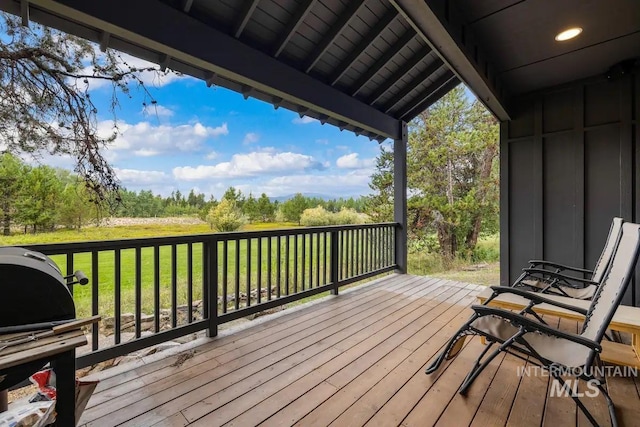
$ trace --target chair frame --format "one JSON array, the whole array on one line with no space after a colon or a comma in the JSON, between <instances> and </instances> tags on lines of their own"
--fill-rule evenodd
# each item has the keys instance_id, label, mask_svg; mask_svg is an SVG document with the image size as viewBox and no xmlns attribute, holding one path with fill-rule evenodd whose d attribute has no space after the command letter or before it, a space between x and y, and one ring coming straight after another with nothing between
<instances>
[{"instance_id":1,"label":"chair frame","mask_svg":"<svg viewBox=\"0 0 640 427\"><path fill-rule=\"evenodd\" d=\"M618 246L621 235L621 228L624 223L624 219L614 216L607 238L603 252L596 263L596 267L592 270L567 265L555 262L543 260L529 260L529 267L522 268L523 272L511 286L525 288L534 292L553 294L568 297L572 297L564 291L562 287L568 287L576 289L580 289L589 286L598 286L599 282L593 280L593 276L600 263L603 262L604 251L612 235L616 222L620 220L620 229L618 232L611 255L606 261L605 272L609 265ZM522 282L528 279L542 282L547 285L543 287L536 287ZM589 279L566 274L567 271L585 275L588 275ZM553 269L547 269L548 266Z\"/></svg>"}]
</instances>

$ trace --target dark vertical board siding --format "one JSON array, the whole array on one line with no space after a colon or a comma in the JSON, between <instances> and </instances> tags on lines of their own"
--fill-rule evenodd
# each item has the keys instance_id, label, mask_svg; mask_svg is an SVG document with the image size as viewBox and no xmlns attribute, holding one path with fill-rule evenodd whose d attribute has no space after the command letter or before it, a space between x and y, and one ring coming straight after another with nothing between
<instances>
[{"instance_id":1,"label":"dark vertical board siding","mask_svg":"<svg viewBox=\"0 0 640 427\"><path fill-rule=\"evenodd\" d=\"M574 265L574 252L577 248L574 225L576 205L576 185L575 180L576 158L575 153L576 145L570 134L563 134L544 138L544 185L543 202L545 208L543 212L544 220L544 258L570 265Z\"/></svg>"},{"instance_id":2,"label":"dark vertical board siding","mask_svg":"<svg viewBox=\"0 0 640 427\"><path fill-rule=\"evenodd\" d=\"M611 221L614 216L620 215L620 179L619 175L620 161L620 153L618 141L620 131L616 128L602 128L596 130L592 130L585 133L585 263L589 266L593 267L602 251L608 232Z\"/></svg>"},{"instance_id":3,"label":"dark vertical board siding","mask_svg":"<svg viewBox=\"0 0 640 427\"><path fill-rule=\"evenodd\" d=\"M573 90L566 90L548 93L543 96L543 133L573 129L574 124L573 118L574 110L574 103Z\"/></svg>"},{"instance_id":4,"label":"dark vertical board siding","mask_svg":"<svg viewBox=\"0 0 640 427\"><path fill-rule=\"evenodd\" d=\"M536 245L542 241L542 258L592 268L602 250L612 218L616 215L640 223L640 175L635 171L640 163L639 137L640 77L633 75L609 81L604 78L594 78L512 99L512 121L503 124L501 130L501 179L508 182L501 182L501 252L506 254L501 260L501 284L505 285L514 280L528 259L536 255ZM624 303L640 305L640 292L635 291L640 284L640 268L638 268L634 285L625 298ZM542 238L537 227L541 223L543 227ZM536 189L537 185L542 187L542 198Z\"/></svg>"},{"instance_id":5,"label":"dark vertical board siding","mask_svg":"<svg viewBox=\"0 0 640 427\"><path fill-rule=\"evenodd\" d=\"M534 221L534 212L535 208L532 196L534 185L532 180L533 170L531 159L534 152L534 143L533 139L509 143L509 164L520 166L509 168L509 184L510 188L509 205L510 218L518 220L510 222L509 231L510 244L509 249L509 258L511 279L521 271L527 261L535 256L534 243L535 236Z\"/></svg>"},{"instance_id":6,"label":"dark vertical board siding","mask_svg":"<svg viewBox=\"0 0 640 427\"><path fill-rule=\"evenodd\" d=\"M619 97L619 89L620 81L612 82L605 80L586 85L585 90L585 127L600 125L601 124L618 122L620 118Z\"/></svg>"}]
</instances>

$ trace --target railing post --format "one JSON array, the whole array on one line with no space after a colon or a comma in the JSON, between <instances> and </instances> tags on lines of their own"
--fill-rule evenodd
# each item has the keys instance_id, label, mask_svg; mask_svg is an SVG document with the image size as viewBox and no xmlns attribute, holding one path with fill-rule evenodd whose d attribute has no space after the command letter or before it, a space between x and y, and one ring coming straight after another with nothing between
<instances>
[{"instance_id":1,"label":"railing post","mask_svg":"<svg viewBox=\"0 0 640 427\"><path fill-rule=\"evenodd\" d=\"M211 240L203 241L203 279L205 282L206 296L203 296L207 302L206 310L202 310L208 317L208 322L207 337L215 337L218 333L218 314L217 310L218 288L217 253L218 240Z\"/></svg>"},{"instance_id":2,"label":"railing post","mask_svg":"<svg viewBox=\"0 0 640 427\"><path fill-rule=\"evenodd\" d=\"M331 278L331 282L333 286L331 292L332 295L338 295L339 287L339 253L338 240L339 230L331 230L331 243L330 258Z\"/></svg>"}]
</instances>

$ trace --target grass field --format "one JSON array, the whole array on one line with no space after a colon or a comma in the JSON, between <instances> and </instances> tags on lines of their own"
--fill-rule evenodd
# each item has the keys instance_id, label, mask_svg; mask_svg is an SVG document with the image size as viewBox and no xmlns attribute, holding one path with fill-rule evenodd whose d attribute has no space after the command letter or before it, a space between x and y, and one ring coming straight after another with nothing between
<instances>
[{"instance_id":1,"label":"grass field","mask_svg":"<svg viewBox=\"0 0 640 427\"><path fill-rule=\"evenodd\" d=\"M59 242L90 241L211 233L207 224L188 224L162 223L107 227L87 227L80 231L62 230L50 233L19 235L0 237L0 245L22 245ZM409 253L409 273L435 275L468 282L490 284L497 282L498 271L496 263L481 271L465 271L465 263L459 262L454 270L445 271L435 254ZM252 239L251 273L247 268L247 240L241 241L238 249L233 241L228 243L228 294L233 296L237 276L240 292L247 292L246 283L257 284L257 239ZM98 253L98 301L99 313L105 317L114 314L116 272L114 251L106 251ZM120 281L121 313L134 312L135 302L135 249L121 250ZM141 291L142 311L149 314L154 312L154 248L142 248L141 253ZM293 292L295 287L299 290L305 281L308 287L309 275L314 276L314 285L319 284L316 280L319 273L321 285L325 275L329 277L330 271L324 271L324 246L320 241L320 268L307 262L294 271L293 262L293 247L291 251L288 291ZM172 253L170 246L160 246L159 251L159 295L161 308L170 308L172 300ZM177 245L175 257L176 263L176 293L178 306L186 303L188 292L188 270L187 245ZM197 243L192 245L192 291L194 300L202 299L202 244ZM74 297L78 317L91 315L92 299L91 284L83 287L74 286ZM74 255L74 268L84 271L92 279L91 253L83 253ZM261 223L244 226L243 231L285 228L294 228L296 224L286 223ZM480 250L490 253L497 249L497 237L483 238L479 244ZM263 239L262 248L262 286L266 287L267 267L267 244ZM276 285L277 260L275 239L272 250L271 270L272 286ZM223 295L222 258L223 249L221 241L218 248L219 258L219 295ZM281 293L286 295L285 282L285 259L280 262L281 271ZM51 257L64 271L66 267L66 255ZM305 251L309 251L310 243L317 252L317 241L306 238ZM302 242L298 241L298 260L302 259ZM239 270L235 271L236 250L239 250ZM283 238L281 245L283 250L285 244ZM247 273L252 276L247 282Z\"/></svg>"}]
</instances>

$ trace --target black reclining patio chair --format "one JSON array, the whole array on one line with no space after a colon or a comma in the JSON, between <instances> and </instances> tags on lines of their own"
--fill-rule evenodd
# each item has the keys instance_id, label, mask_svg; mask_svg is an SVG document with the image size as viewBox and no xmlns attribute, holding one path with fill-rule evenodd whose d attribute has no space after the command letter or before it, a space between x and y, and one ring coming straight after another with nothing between
<instances>
[{"instance_id":1,"label":"black reclining patio chair","mask_svg":"<svg viewBox=\"0 0 640 427\"><path fill-rule=\"evenodd\" d=\"M516 293L530 300L531 306L543 302L579 312L585 316L581 334L575 334L562 331L527 316L527 308L519 313L487 306L490 299L483 305L473 305L474 314L457 332L427 369L427 375L436 372L444 361L455 357L461 349L466 335L478 335L487 339L487 345L459 388L459 392L464 395L477 377L500 352L507 352L530 362L548 369L553 378L560 382L592 424L597 425L593 416L560 376L567 372L578 372L576 379L595 382L607 401L612 425L617 425L613 403L600 379L593 375L593 368L602 350L601 343L610 322L632 278L640 246L640 224L624 223L616 250L600 284L597 288L587 311L545 298L541 295L508 287L494 287L494 295L504 292ZM499 346L489 354L494 345Z\"/></svg>"}]
</instances>

